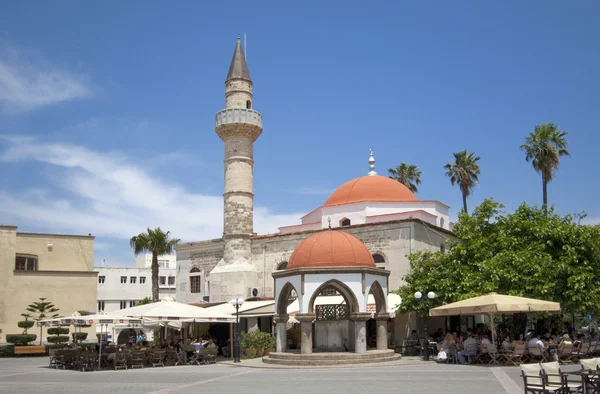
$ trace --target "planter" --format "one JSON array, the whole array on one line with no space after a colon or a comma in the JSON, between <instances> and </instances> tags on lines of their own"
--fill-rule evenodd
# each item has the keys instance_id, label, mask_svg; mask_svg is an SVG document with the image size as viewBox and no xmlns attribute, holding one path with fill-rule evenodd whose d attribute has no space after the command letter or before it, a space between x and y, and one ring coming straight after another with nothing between
<instances>
[{"instance_id":1,"label":"planter","mask_svg":"<svg viewBox=\"0 0 600 394\"><path fill-rule=\"evenodd\" d=\"M268 356L271 352L275 352L275 349L269 348L268 349L264 349L264 356Z\"/></svg>"},{"instance_id":2,"label":"planter","mask_svg":"<svg viewBox=\"0 0 600 394\"><path fill-rule=\"evenodd\" d=\"M254 358L256 357L257 349L255 348L247 348L243 350L247 358Z\"/></svg>"},{"instance_id":3,"label":"planter","mask_svg":"<svg viewBox=\"0 0 600 394\"><path fill-rule=\"evenodd\" d=\"M264 353L264 348L260 348L256 349L256 357L263 357Z\"/></svg>"}]
</instances>

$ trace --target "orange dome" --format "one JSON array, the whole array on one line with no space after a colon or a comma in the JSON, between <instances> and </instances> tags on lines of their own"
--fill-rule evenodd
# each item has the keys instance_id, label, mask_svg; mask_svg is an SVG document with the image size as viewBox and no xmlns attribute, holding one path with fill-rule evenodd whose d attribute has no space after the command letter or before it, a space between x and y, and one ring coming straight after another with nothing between
<instances>
[{"instance_id":1,"label":"orange dome","mask_svg":"<svg viewBox=\"0 0 600 394\"><path fill-rule=\"evenodd\" d=\"M324 207L348 204L359 202L406 202L419 201L417 197L405 186L398 181L382 176L374 175L376 176L364 176L348 181L341 186L327 199L323 205Z\"/></svg>"},{"instance_id":2,"label":"orange dome","mask_svg":"<svg viewBox=\"0 0 600 394\"><path fill-rule=\"evenodd\" d=\"M295 250L289 260L286 269L303 268L342 267L369 267L376 268L372 255L364 244L357 238L345 232L333 230L326 230L313 235L304 240Z\"/></svg>"}]
</instances>

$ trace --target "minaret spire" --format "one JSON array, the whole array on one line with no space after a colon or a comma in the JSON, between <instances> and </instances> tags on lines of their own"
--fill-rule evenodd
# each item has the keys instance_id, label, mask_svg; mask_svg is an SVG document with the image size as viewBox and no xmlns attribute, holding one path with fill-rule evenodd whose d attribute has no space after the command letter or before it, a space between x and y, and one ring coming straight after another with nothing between
<instances>
[{"instance_id":1,"label":"minaret spire","mask_svg":"<svg viewBox=\"0 0 600 394\"><path fill-rule=\"evenodd\" d=\"M248 81L252 82L250 76L247 65L244 52L241 43L241 38L239 32L236 45L226 80L227 81L234 79L244 79Z\"/></svg>"},{"instance_id":2,"label":"minaret spire","mask_svg":"<svg viewBox=\"0 0 600 394\"><path fill-rule=\"evenodd\" d=\"M368 161L370 170L367 175L370 176L374 176L378 174L374 171L375 167L375 160L373 156L373 151L374 150L370 149L370 157Z\"/></svg>"}]
</instances>

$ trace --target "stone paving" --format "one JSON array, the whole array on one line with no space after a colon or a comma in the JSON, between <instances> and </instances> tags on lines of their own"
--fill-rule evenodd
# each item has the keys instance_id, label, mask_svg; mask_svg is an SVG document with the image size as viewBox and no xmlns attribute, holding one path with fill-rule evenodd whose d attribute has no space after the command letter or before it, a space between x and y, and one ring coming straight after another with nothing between
<instances>
[{"instance_id":1,"label":"stone paving","mask_svg":"<svg viewBox=\"0 0 600 394\"><path fill-rule=\"evenodd\" d=\"M199 392L226 393L328 393L389 393L394 392L417 393L478 393L495 394L508 393L512 394L523 393L519 367L478 366L424 363L415 358L406 358L399 362L391 364L352 366L341 368L322 367L310 368L283 368L267 367L258 360L244 361L236 366L229 362L205 366L184 366L130 370L86 372L57 370L48 368L48 357L0 359L0 393L76 393L80 394L139 393L195 393ZM578 369L580 366L572 366L567 369Z\"/></svg>"}]
</instances>

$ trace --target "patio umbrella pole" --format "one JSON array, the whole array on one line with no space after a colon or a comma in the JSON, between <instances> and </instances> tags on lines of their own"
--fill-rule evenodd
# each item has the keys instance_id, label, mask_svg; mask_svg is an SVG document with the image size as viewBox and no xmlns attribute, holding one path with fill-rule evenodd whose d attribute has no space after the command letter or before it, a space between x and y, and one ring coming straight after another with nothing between
<instances>
[{"instance_id":1,"label":"patio umbrella pole","mask_svg":"<svg viewBox=\"0 0 600 394\"><path fill-rule=\"evenodd\" d=\"M495 344L494 325L494 321L493 314L490 314L491 324L491 330L492 344Z\"/></svg>"}]
</instances>

